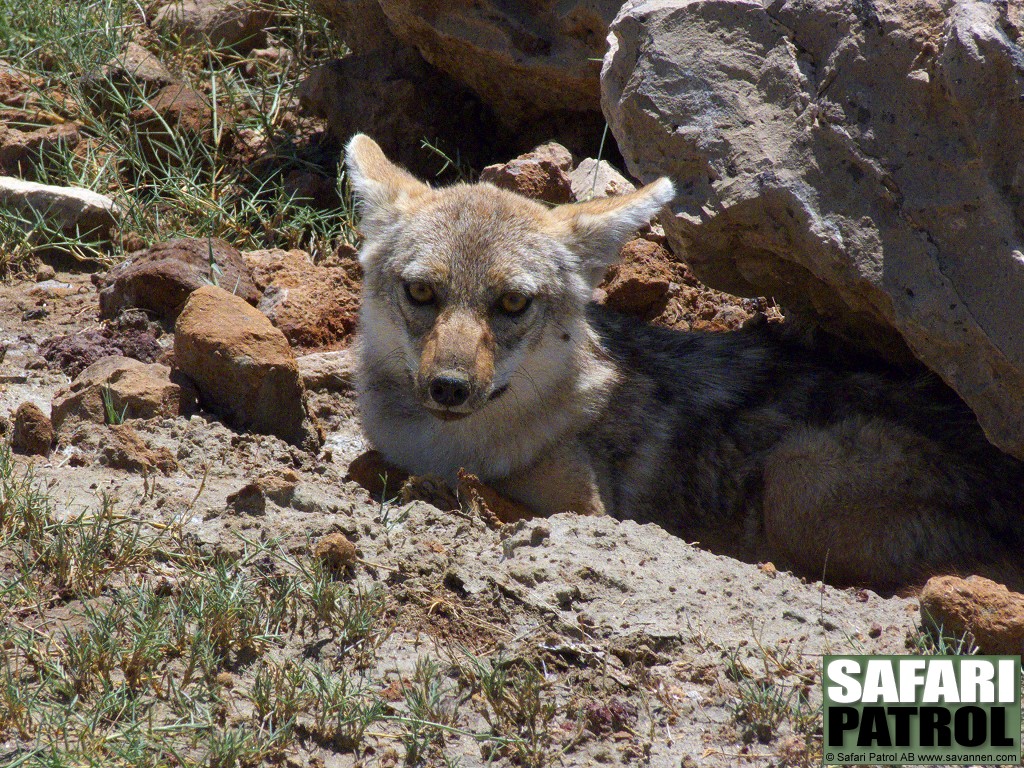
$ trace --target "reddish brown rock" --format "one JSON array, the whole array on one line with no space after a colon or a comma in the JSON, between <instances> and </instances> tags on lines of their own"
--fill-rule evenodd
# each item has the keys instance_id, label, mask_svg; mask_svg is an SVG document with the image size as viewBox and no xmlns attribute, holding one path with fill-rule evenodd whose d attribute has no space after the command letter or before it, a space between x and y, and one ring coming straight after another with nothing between
<instances>
[{"instance_id":1,"label":"reddish brown rock","mask_svg":"<svg viewBox=\"0 0 1024 768\"><path fill-rule=\"evenodd\" d=\"M569 175L573 162L571 152L557 143L547 143L505 164L493 165L484 168L480 176L480 181L487 182L533 199L553 204L567 203L572 200L573 193Z\"/></svg>"},{"instance_id":2,"label":"reddish brown rock","mask_svg":"<svg viewBox=\"0 0 1024 768\"><path fill-rule=\"evenodd\" d=\"M351 571L359 560L358 549L344 534L338 532L325 535L315 545L313 554L319 560L330 570L341 573L346 573Z\"/></svg>"},{"instance_id":3,"label":"reddish brown rock","mask_svg":"<svg viewBox=\"0 0 1024 768\"><path fill-rule=\"evenodd\" d=\"M272 249L247 252L243 257L250 268L256 285L264 292L258 307L294 346L309 348L325 347L343 341L353 332L356 326L359 305L360 279L357 262L351 261L340 266L324 267L313 264L308 254L299 250Z\"/></svg>"},{"instance_id":4,"label":"reddish brown rock","mask_svg":"<svg viewBox=\"0 0 1024 768\"><path fill-rule=\"evenodd\" d=\"M0 122L0 172L14 174L27 179L32 176L32 164L48 151L52 151L62 144L69 149L76 147L81 139L78 125L74 123L64 123L59 125L42 127L31 131L25 131L9 127Z\"/></svg>"},{"instance_id":5,"label":"reddish brown rock","mask_svg":"<svg viewBox=\"0 0 1024 768\"><path fill-rule=\"evenodd\" d=\"M174 353L175 365L197 385L203 405L223 418L234 427L274 435L308 450L318 450L323 439L318 427L308 418L304 402L305 392L294 356L286 338L263 314L240 298L214 286L203 286L191 294L176 322Z\"/></svg>"},{"instance_id":6,"label":"reddish brown rock","mask_svg":"<svg viewBox=\"0 0 1024 768\"><path fill-rule=\"evenodd\" d=\"M158 244L144 251L132 254L128 259L109 271L100 281L100 316L106 318L115 317L125 309L135 307L147 310L161 320L174 322L189 295L198 288L215 282L253 305L259 301L260 293L253 282L249 268L239 251L220 238L204 239L180 238Z\"/></svg>"},{"instance_id":7,"label":"reddish brown rock","mask_svg":"<svg viewBox=\"0 0 1024 768\"><path fill-rule=\"evenodd\" d=\"M148 473L155 470L167 475L178 469L177 461L166 447L151 449L130 425L121 424L108 426L108 437L100 447L100 461L106 466L117 469L123 469L131 472Z\"/></svg>"},{"instance_id":8,"label":"reddish brown rock","mask_svg":"<svg viewBox=\"0 0 1024 768\"><path fill-rule=\"evenodd\" d=\"M53 400L51 420L55 429L60 433L80 422L104 423L108 421L104 393L109 400L111 409L117 414L117 420L138 418L171 417L190 414L195 410L196 392L187 381L172 380L171 368L157 363L148 364L127 357L113 356L103 358L86 368L68 387L58 391Z\"/></svg>"},{"instance_id":9,"label":"reddish brown rock","mask_svg":"<svg viewBox=\"0 0 1024 768\"><path fill-rule=\"evenodd\" d=\"M972 576L966 579L953 576L932 577L924 587L920 597L922 619L926 624L941 629L944 636L958 638L969 632L982 653L998 655L1004 654L1017 655L1024 654L1024 594L1010 591L1003 585L979 576Z\"/></svg>"},{"instance_id":10,"label":"reddish brown rock","mask_svg":"<svg viewBox=\"0 0 1024 768\"><path fill-rule=\"evenodd\" d=\"M45 456L49 454L54 438L54 430L49 418L42 411L38 406L31 402L24 402L15 410L12 443L12 448L16 451L24 454Z\"/></svg>"},{"instance_id":11,"label":"reddish brown rock","mask_svg":"<svg viewBox=\"0 0 1024 768\"><path fill-rule=\"evenodd\" d=\"M125 95L140 93L149 96L163 88L177 84L178 80L163 64L158 57L136 42L130 42L123 51L105 64L98 71L82 76L81 83L84 92L100 106L111 105L113 92L118 91Z\"/></svg>"},{"instance_id":12,"label":"reddish brown rock","mask_svg":"<svg viewBox=\"0 0 1024 768\"><path fill-rule=\"evenodd\" d=\"M226 112L220 112L215 121L213 107L206 95L185 85L175 84L161 89L149 100L147 105L132 112L131 119L136 124L140 145L147 156L156 162L173 163L178 161L176 145L182 143L201 142L209 147L218 144L226 146L231 137L231 122Z\"/></svg>"},{"instance_id":13,"label":"reddish brown rock","mask_svg":"<svg viewBox=\"0 0 1024 768\"><path fill-rule=\"evenodd\" d=\"M621 262L611 266L601 287L606 295L604 302L609 308L646 319L652 319L661 313L667 306L673 274L667 265L673 260L671 254L661 246L646 239L636 238L624 244L621 253Z\"/></svg>"}]
</instances>

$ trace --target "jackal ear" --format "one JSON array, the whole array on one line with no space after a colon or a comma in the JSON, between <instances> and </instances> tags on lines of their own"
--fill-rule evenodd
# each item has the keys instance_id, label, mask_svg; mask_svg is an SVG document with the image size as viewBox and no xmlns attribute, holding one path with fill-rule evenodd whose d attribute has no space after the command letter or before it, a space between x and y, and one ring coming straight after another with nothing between
<instances>
[{"instance_id":1,"label":"jackal ear","mask_svg":"<svg viewBox=\"0 0 1024 768\"><path fill-rule=\"evenodd\" d=\"M366 235L372 237L376 230L394 220L406 207L410 201L428 191L429 187L406 171L388 160L378 144L364 134L357 134L351 138L346 147L346 164L356 203L362 215L361 227Z\"/></svg>"},{"instance_id":2,"label":"jackal ear","mask_svg":"<svg viewBox=\"0 0 1024 768\"><path fill-rule=\"evenodd\" d=\"M594 288L600 283L608 266L617 261L620 248L630 234L646 223L674 198L675 192L673 183L667 177L663 177L627 195L598 198L582 203L562 205L550 211L557 223L557 233L568 247L579 257L584 276Z\"/></svg>"}]
</instances>

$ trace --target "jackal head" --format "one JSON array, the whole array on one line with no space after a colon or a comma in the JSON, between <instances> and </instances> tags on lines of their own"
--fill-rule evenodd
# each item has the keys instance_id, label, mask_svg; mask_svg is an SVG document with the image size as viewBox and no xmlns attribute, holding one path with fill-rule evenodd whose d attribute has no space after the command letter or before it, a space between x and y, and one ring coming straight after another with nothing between
<instances>
[{"instance_id":1,"label":"jackal head","mask_svg":"<svg viewBox=\"0 0 1024 768\"><path fill-rule=\"evenodd\" d=\"M582 340L586 304L626 238L673 198L673 185L665 177L628 195L550 208L488 184L458 185L434 190L388 160L374 140L358 134L347 145L346 163L354 194L362 214L364 287L361 320L365 365L387 367L392 374L401 370L413 386L419 405L441 420L455 420L475 413L516 387L516 375L520 374L520 389L538 389L538 367L558 366Z\"/></svg>"}]
</instances>

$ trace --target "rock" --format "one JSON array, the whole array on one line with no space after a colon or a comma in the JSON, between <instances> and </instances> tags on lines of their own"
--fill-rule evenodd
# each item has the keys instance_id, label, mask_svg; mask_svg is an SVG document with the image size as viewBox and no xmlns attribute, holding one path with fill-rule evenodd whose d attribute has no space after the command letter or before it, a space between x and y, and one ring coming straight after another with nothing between
<instances>
[{"instance_id":1,"label":"rock","mask_svg":"<svg viewBox=\"0 0 1024 768\"><path fill-rule=\"evenodd\" d=\"M536 200L552 204L568 203L572 198L572 188L568 173L572 168L572 155L566 148L556 143L550 143L541 146L504 164L486 166L481 173L480 180Z\"/></svg>"},{"instance_id":2,"label":"rock","mask_svg":"<svg viewBox=\"0 0 1024 768\"><path fill-rule=\"evenodd\" d=\"M321 390L343 392L350 391L354 385L355 361L350 349L320 352L299 356L296 360L300 375L307 390Z\"/></svg>"},{"instance_id":3,"label":"rock","mask_svg":"<svg viewBox=\"0 0 1024 768\"><path fill-rule=\"evenodd\" d=\"M995 655L1024 655L1024 594L1009 591L1007 587L980 576L972 576L966 579L954 576L941 576L929 579L920 595L921 615L924 623L942 631L945 637L959 638L969 632L973 637L981 653Z\"/></svg>"},{"instance_id":4,"label":"rock","mask_svg":"<svg viewBox=\"0 0 1024 768\"><path fill-rule=\"evenodd\" d=\"M356 546L343 533L335 532L323 536L314 547L313 555L319 560L330 570L339 573L348 573L354 568L360 558Z\"/></svg>"},{"instance_id":5,"label":"rock","mask_svg":"<svg viewBox=\"0 0 1024 768\"><path fill-rule=\"evenodd\" d=\"M351 55L314 69L298 88L297 93L303 110L313 116L325 119L331 136L343 146L354 133L363 132L373 136L389 156L417 175L432 178L449 165L445 158L424 148L421 144L425 137L471 165L483 165L499 130L493 117L467 89L427 64L415 50L407 46L397 46L366 55Z\"/></svg>"},{"instance_id":6,"label":"rock","mask_svg":"<svg viewBox=\"0 0 1024 768\"><path fill-rule=\"evenodd\" d=\"M437 4L429 9L411 0L378 0L391 32L405 43L416 47L426 60L461 83L465 83L490 106L507 126L526 125L548 112L597 113L600 104L599 59L604 54L607 26L621 6L620 0L558 3L548 0L527 6L486 0L480 2Z\"/></svg>"},{"instance_id":7,"label":"rock","mask_svg":"<svg viewBox=\"0 0 1024 768\"><path fill-rule=\"evenodd\" d=\"M139 434L128 424L107 424L79 421L62 433L61 442L64 446L73 447L69 460L73 466L86 466L94 461L106 467L140 473L146 475L157 471L166 476L177 470L178 466L176 459L167 447L151 448Z\"/></svg>"},{"instance_id":8,"label":"rock","mask_svg":"<svg viewBox=\"0 0 1024 768\"><path fill-rule=\"evenodd\" d=\"M305 392L294 357L285 337L263 314L240 298L214 286L203 286L191 294L176 322L174 351L175 365L197 384L202 404L237 428L275 435L290 443L309 450L318 450L323 438L317 427L307 416L304 401Z\"/></svg>"},{"instance_id":9,"label":"rock","mask_svg":"<svg viewBox=\"0 0 1024 768\"><path fill-rule=\"evenodd\" d=\"M597 197L603 197L628 193L635 190L635 186L606 161L586 158L568 175L574 199L581 202Z\"/></svg>"},{"instance_id":10,"label":"rock","mask_svg":"<svg viewBox=\"0 0 1024 768\"><path fill-rule=\"evenodd\" d=\"M673 259L668 251L657 244L641 238L635 238L624 245L621 251L620 262L609 267L604 281L600 286L605 292L604 304L613 310L650 320L658 315L667 307L672 279L672 274L667 265Z\"/></svg>"},{"instance_id":11,"label":"rock","mask_svg":"<svg viewBox=\"0 0 1024 768\"><path fill-rule=\"evenodd\" d=\"M108 436L99 446L100 463L115 469L122 469L132 472L148 473L156 470L167 476L178 469L177 461L167 447L150 448L131 426L124 424L106 426Z\"/></svg>"},{"instance_id":12,"label":"rock","mask_svg":"<svg viewBox=\"0 0 1024 768\"><path fill-rule=\"evenodd\" d=\"M249 268L238 250L219 238L205 239L180 238L158 244L144 251L131 254L129 258L108 272L100 281L100 316L106 318L115 317L127 308L141 308L153 313L161 320L171 323L175 321L189 295L198 288L214 281L255 306L261 295L253 282ZM217 267L211 267L211 257Z\"/></svg>"},{"instance_id":13,"label":"rock","mask_svg":"<svg viewBox=\"0 0 1024 768\"><path fill-rule=\"evenodd\" d=\"M54 438L54 430L50 420L36 404L31 402L24 402L15 410L12 440L12 448L17 452L32 455L48 456Z\"/></svg>"},{"instance_id":14,"label":"rock","mask_svg":"<svg viewBox=\"0 0 1024 768\"><path fill-rule=\"evenodd\" d=\"M0 123L0 171L14 174L20 177L31 177L34 173L33 164L60 145L64 145L68 149L74 149L79 143L81 139L79 127L76 123L64 123L58 125L41 127L30 131L19 130Z\"/></svg>"},{"instance_id":15,"label":"rock","mask_svg":"<svg viewBox=\"0 0 1024 768\"><path fill-rule=\"evenodd\" d=\"M397 40L388 28L387 17L383 14L377 0L312 0L313 7L328 19L353 54L360 55L368 54L392 48L396 45Z\"/></svg>"},{"instance_id":16,"label":"rock","mask_svg":"<svg viewBox=\"0 0 1024 768\"><path fill-rule=\"evenodd\" d=\"M80 293L82 287L69 283L51 279L35 283L28 291L29 296L40 297L44 299L56 297L67 297Z\"/></svg>"},{"instance_id":17,"label":"rock","mask_svg":"<svg viewBox=\"0 0 1024 768\"><path fill-rule=\"evenodd\" d=\"M51 368L55 367L71 378L78 376L83 370L103 357L124 356L148 363L155 362L163 350L157 339L159 328L153 329L142 312L128 310L115 321L105 324L101 329L88 329L71 334L52 337L40 345L40 352ZM141 317L141 325L133 325L131 319L123 322L122 318Z\"/></svg>"},{"instance_id":18,"label":"rock","mask_svg":"<svg viewBox=\"0 0 1024 768\"><path fill-rule=\"evenodd\" d=\"M114 88L125 96L140 95L148 97L161 89L178 84L178 80L163 64L158 57L136 42L129 42L123 52L106 63L96 72L82 76L83 91L103 105L110 102L109 88Z\"/></svg>"},{"instance_id":19,"label":"rock","mask_svg":"<svg viewBox=\"0 0 1024 768\"><path fill-rule=\"evenodd\" d=\"M255 480L246 484L243 488L227 497L227 502L238 512L248 514L260 515L265 514L266 502L269 500L284 508L290 504L300 479L297 473L287 469L282 471L265 473Z\"/></svg>"},{"instance_id":20,"label":"rock","mask_svg":"<svg viewBox=\"0 0 1024 768\"><path fill-rule=\"evenodd\" d=\"M116 412L118 419L143 419L157 417L173 417L190 414L195 411L196 393L189 383L176 377L173 381L170 367L157 363L148 364L126 357L115 356L102 358L85 369L69 386L58 391L53 400L51 420L55 429L60 433L80 422L104 423L108 421L104 393L108 393L111 409Z\"/></svg>"},{"instance_id":21,"label":"rock","mask_svg":"<svg viewBox=\"0 0 1024 768\"><path fill-rule=\"evenodd\" d=\"M208 146L220 145L226 148L230 145L232 122L227 112L220 111L215 121L213 106L206 95L185 85L175 84L163 88L150 98L147 104L131 113L130 118L136 125L140 146L148 158L155 162L176 164L181 161L179 145L189 145L200 142Z\"/></svg>"},{"instance_id":22,"label":"rock","mask_svg":"<svg viewBox=\"0 0 1024 768\"><path fill-rule=\"evenodd\" d=\"M65 235L83 240L107 240L123 214L119 206L108 197L83 188L46 185L7 176L0 176L0 207L16 210L30 220L41 218L50 222Z\"/></svg>"},{"instance_id":23,"label":"rock","mask_svg":"<svg viewBox=\"0 0 1024 768\"><path fill-rule=\"evenodd\" d=\"M232 49L241 53L267 45L265 28L273 23L274 13L263 4L249 0L172 0L155 14L152 25L157 29L175 34L189 42L209 42L219 49Z\"/></svg>"},{"instance_id":24,"label":"rock","mask_svg":"<svg viewBox=\"0 0 1024 768\"><path fill-rule=\"evenodd\" d=\"M36 270L35 277L36 282L39 283L53 280L56 276L56 271L51 265L43 264Z\"/></svg>"},{"instance_id":25,"label":"rock","mask_svg":"<svg viewBox=\"0 0 1024 768\"><path fill-rule=\"evenodd\" d=\"M360 276L357 262L353 261L344 266L326 267L314 265L308 253L298 250L271 249L246 252L243 257L251 271L255 284L264 293L257 306L285 336L291 344L301 347L314 348L339 343L355 330L360 298Z\"/></svg>"},{"instance_id":26,"label":"rock","mask_svg":"<svg viewBox=\"0 0 1024 768\"><path fill-rule=\"evenodd\" d=\"M1024 313L1018 312L1024 279L1024 101L1018 98L1023 76L1020 21L1011 17L1010 5L964 0L939 6L925 0L874 5L869 13L841 0L761 6L740 0L700 1L628 3L613 23L602 79L604 111L632 175L645 181L666 173L678 182L673 216L662 221L672 247L708 285L742 296L775 296L791 313L810 317L826 329L896 360L909 360L909 352L941 376L974 410L989 438L1003 450L1024 458Z\"/></svg>"}]
</instances>

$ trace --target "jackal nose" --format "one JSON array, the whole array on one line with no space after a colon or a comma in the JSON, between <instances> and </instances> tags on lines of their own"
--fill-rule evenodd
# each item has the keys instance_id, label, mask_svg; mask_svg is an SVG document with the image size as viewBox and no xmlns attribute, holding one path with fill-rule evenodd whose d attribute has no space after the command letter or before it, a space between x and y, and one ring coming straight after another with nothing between
<instances>
[{"instance_id":1,"label":"jackal nose","mask_svg":"<svg viewBox=\"0 0 1024 768\"><path fill-rule=\"evenodd\" d=\"M439 405L447 407L453 407L461 405L468 399L470 391L469 384L465 379L449 375L435 377L431 382L429 388L430 397Z\"/></svg>"}]
</instances>

